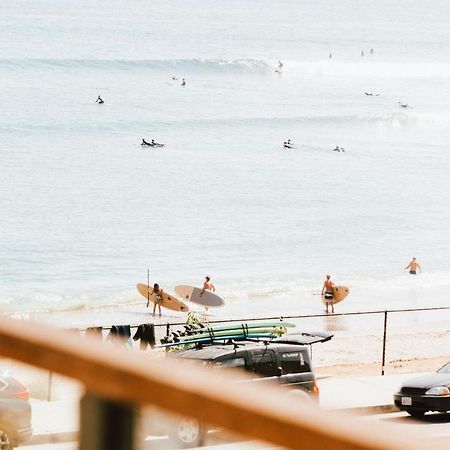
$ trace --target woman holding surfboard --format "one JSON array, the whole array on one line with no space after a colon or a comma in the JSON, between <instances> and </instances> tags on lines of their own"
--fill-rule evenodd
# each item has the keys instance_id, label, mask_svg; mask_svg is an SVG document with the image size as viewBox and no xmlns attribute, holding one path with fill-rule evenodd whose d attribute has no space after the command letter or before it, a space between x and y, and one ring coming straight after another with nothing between
<instances>
[{"instance_id":1,"label":"woman holding surfboard","mask_svg":"<svg viewBox=\"0 0 450 450\"><path fill-rule=\"evenodd\" d=\"M153 318L155 315L156 308L158 305L159 313L160 318L161 316L161 303L163 299L162 296L162 292L164 292L160 288L158 283L155 283L151 292L150 295L155 294L155 298L153 312Z\"/></svg>"}]
</instances>

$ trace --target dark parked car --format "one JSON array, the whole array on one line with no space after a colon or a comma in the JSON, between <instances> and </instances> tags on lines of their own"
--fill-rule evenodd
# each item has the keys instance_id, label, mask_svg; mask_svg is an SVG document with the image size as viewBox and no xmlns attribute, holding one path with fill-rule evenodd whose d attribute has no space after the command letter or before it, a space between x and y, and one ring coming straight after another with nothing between
<instances>
[{"instance_id":1,"label":"dark parked car","mask_svg":"<svg viewBox=\"0 0 450 450\"><path fill-rule=\"evenodd\" d=\"M394 394L394 401L396 406L401 410L405 411L414 417L422 417L426 412L430 411L445 412L450 411L450 361L435 373L414 378L405 382L398 393Z\"/></svg>"},{"instance_id":2,"label":"dark parked car","mask_svg":"<svg viewBox=\"0 0 450 450\"><path fill-rule=\"evenodd\" d=\"M28 440L32 436L31 419L31 406L29 402L29 393L28 388L11 376L6 374L0 376L0 450L10 450Z\"/></svg>"},{"instance_id":3,"label":"dark parked car","mask_svg":"<svg viewBox=\"0 0 450 450\"><path fill-rule=\"evenodd\" d=\"M174 352L170 356L178 359L196 361L208 367L220 369L242 369L243 382L260 383L274 383L289 391L294 396L311 401L318 401L319 391L310 358L310 349L306 344L329 341L333 335L321 332L293 334L274 339L269 342L242 341L233 343L211 344ZM188 448L202 445L207 431L206 427L195 419L181 417L174 421L168 416L162 416L153 412L143 419L151 429L144 425L144 434L169 434L175 448ZM155 416L159 419L156 424Z\"/></svg>"}]
</instances>

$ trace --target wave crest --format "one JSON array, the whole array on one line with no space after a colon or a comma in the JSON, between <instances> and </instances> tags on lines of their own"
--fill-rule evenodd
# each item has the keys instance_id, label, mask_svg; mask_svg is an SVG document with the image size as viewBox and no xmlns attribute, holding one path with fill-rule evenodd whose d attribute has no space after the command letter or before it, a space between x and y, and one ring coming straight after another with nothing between
<instances>
[{"instance_id":1,"label":"wave crest","mask_svg":"<svg viewBox=\"0 0 450 450\"><path fill-rule=\"evenodd\" d=\"M56 59L32 58L30 59L0 59L0 67L9 68L18 68L22 69L31 68L55 68L72 69L129 70L140 69L145 70L176 73L209 72L226 73L243 73L264 74L272 71L273 67L267 62L263 60L253 59L237 59L233 60L217 59L163 59L159 60L147 59L134 60L120 59Z\"/></svg>"}]
</instances>

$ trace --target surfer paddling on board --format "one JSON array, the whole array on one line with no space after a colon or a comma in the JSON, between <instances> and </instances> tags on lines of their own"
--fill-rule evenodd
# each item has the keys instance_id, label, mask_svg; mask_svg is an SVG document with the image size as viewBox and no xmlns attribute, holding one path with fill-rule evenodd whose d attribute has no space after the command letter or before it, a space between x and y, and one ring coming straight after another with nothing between
<instances>
[{"instance_id":1,"label":"surfer paddling on board","mask_svg":"<svg viewBox=\"0 0 450 450\"><path fill-rule=\"evenodd\" d=\"M99 94L95 102L96 103L103 104L104 102L100 95Z\"/></svg>"},{"instance_id":2,"label":"surfer paddling on board","mask_svg":"<svg viewBox=\"0 0 450 450\"><path fill-rule=\"evenodd\" d=\"M331 276L328 274L323 284L321 295L324 295L324 297L326 305L326 313L329 313L329 306L331 306L331 312L334 313L333 297L334 297L333 289L334 285L333 281L331 280Z\"/></svg>"},{"instance_id":3,"label":"surfer paddling on board","mask_svg":"<svg viewBox=\"0 0 450 450\"><path fill-rule=\"evenodd\" d=\"M415 275L417 274L417 270L418 268L421 273L421 268L419 263L417 262L416 257L413 257L409 264L405 267L405 270L408 269L410 274Z\"/></svg>"},{"instance_id":4,"label":"surfer paddling on board","mask_svg":"<svg viewBox=\"0 0 450 450\"><path fill-rule=\"evenodd\" d=\"M151 295L155 294L155 299L153 311L153 317L155 316L156 308L158 305L159 313L160 318L161 316L161 305L160 305L162 301L163 300L162 295L163 290L161 289L160 288L158 283L155 283L152 290L149 295Z\"/></svg>"}]
</instances>

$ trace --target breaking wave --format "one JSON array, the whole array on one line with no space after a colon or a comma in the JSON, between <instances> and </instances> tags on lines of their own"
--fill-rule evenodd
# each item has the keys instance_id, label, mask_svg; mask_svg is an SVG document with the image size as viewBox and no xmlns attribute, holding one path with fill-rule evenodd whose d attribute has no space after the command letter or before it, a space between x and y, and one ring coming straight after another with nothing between
<instances>
[{"instance_id":1,"label":"breaking wave","mask_svg":"<svg viewBox=\"0 0 450 450\"><path fill-rule=\"evenodd\" d=\"M0 67L6 68L37 69L57 68L70 70L87 69L112 70L148 70L158 72L183 73L201 72L224 73L243 73L264 74L272 71L273 67L270 63L263 60L251 59L237 59L233 60L217 59L163 59L159 60L147 59L134 60L120 59L55 59L34 58L30 59L0 59Z\"/></svg>"}]
</instances>

